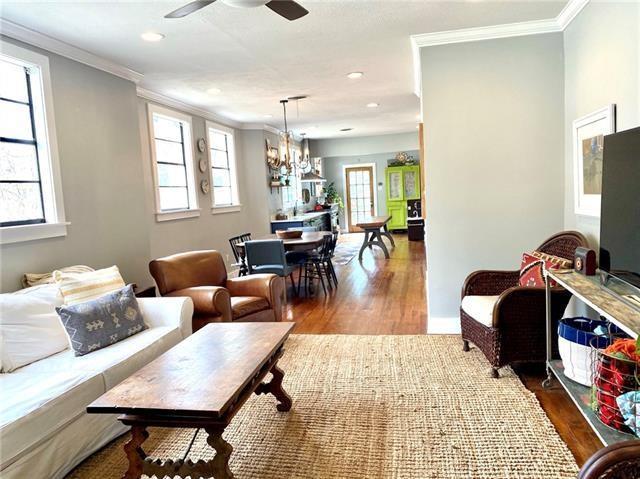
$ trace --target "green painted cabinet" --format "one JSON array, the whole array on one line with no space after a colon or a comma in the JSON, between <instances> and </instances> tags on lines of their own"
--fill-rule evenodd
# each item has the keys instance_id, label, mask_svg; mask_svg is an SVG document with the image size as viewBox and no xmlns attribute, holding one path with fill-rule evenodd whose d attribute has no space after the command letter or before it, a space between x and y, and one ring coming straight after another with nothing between
<instances>
[{"instance_id":1,"label":"green painted cabinet","mask_svg":"<svg viewBox=\"0 0 640 479\"><path fill-rule=\"evenodd\" d=\"M407 229L407 200L419 200L421 195L420 180L420 170L419 165L411 165L409 166L395 166L386 168L386 186L387 214L392 217L388 224L388 228L392 230L397 229Z\"/></svg>"}]
</instances>

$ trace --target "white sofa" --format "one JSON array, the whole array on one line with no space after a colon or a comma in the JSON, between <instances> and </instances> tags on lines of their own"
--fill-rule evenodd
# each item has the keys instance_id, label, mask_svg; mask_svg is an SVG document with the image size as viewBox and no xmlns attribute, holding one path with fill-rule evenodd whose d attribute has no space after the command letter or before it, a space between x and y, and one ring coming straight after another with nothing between
<instances>
[{"instance_id":1,"label":"white sofa","mask_svg":"<svg viewBox=\"0 0 640 479\"><path fill-rule=\"evenodd\" d=\"M86 413L86 406L105 392L191 334L193 307L191 298L171 298L138 298L139 305L148 329L106 348L78 357L69 349L19 368L12 372L0 374L0 475L3 479L48 478L61 478L84 459L128 429L118 422L115 415L90 415Z\"/></svg>"}]
</instances>

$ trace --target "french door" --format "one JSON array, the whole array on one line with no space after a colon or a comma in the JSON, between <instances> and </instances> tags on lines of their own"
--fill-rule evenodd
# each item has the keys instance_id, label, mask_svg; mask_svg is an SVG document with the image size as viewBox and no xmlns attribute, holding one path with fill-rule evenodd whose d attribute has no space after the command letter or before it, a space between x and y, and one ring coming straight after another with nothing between
<instances>
[{"instance_id":1,"label":"french door","mask_svg":"<svg viewBox=\"0 0 640 479\"><path fill-rule=\"evenodd\" d=\"M373 166L359 166L357 167L347 167L345 170L345 178L347 202L347 210L349 231L354 233L362 230L355 225L366 218L374 215L374 193Z\"/></svg>"}]
</instances>

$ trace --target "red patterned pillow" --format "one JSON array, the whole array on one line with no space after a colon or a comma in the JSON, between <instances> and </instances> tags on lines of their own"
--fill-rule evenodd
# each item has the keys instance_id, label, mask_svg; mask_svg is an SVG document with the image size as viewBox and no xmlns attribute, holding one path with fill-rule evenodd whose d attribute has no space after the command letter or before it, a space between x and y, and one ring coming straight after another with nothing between
<instances>
[{"instance_id":1,"label":"red patterned pillow","mask_svg":"<svg viewBox=\"0 0 640 479\"><path fill-rule=\"evenodd\" d=\"M545 280L543 274L544 268L549 269L570 269L573 265L572 261L559 257L536 251L529 253L524 253L522 259L520 271L519 285L527 287L545 286ZM550 285L556 286L555 281L551 280Z\"/></svg>"}]
</instances>

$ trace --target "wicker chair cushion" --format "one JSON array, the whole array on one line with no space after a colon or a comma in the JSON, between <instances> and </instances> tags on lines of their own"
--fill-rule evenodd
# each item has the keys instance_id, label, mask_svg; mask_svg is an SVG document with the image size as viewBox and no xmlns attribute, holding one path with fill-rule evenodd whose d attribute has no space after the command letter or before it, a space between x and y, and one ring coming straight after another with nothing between
<instances>
[{"instance_id":1,"label":"wicker chair cushion","mask_svg":"<svg viewBox=\"0 0 640 479\"><path fill-rule=\"evenodd\" d=\"M470 316L475 320L487 327L493 327L493 309L499 297L498 295L494 296L477 296L472 295L468 296L465 296L462 301L461 306L465 313Z\"/></svg>"}]
</instances>

